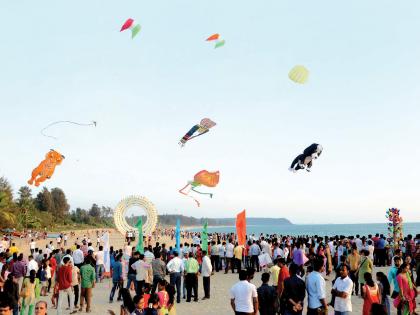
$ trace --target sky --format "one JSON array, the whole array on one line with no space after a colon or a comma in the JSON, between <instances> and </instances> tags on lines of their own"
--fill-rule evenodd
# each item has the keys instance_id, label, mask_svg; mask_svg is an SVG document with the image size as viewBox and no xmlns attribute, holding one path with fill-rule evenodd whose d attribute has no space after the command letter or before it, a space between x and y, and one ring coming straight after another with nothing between
<instances>
[{"instance_id":1,"label":"sky","mask_svg":"<svg viewBox=\"0 0 420 315\"><path fill-rule=\"evenodd\" d=\"M5 176L16 190L27 183L31 173L51 147L67 157L44 186L63 188L72 209L78 207L89 208L92 203L113 207L127 195L143 195L154 203L159 213L169 213L200 217L232 217L245 208L249 217L286 217L294 223L338 223L385 222L386 208L399 207L406 221L420 221L420 147L417 140L420 130L420 91L417 80L420 69L420 2L416 0L398 1L385 0L319 1L274 0L256 1L244 0L88 1L76 0L69 2L48 0L42 1L0 1L0 176ZM202 205L198 209L192 199L183 196L177 191L201 169L221 172L219 186L209 189L215 197L199 196ZM302 171L295 174L288 171L291 161L313 142L322 144L324 151L309 173ZM209 133L188 143L182 150L177 141L205 116L218 123ZM97 121L97 128L60 125L47 130L59 140L43 137L39 130L58 119L87 123ZM299 63L311 71L307 84L300 85L288 80L288 71ZM134 18L143 28L133 41L128 32L119 33L119 29L127 18ZM227 44L217 50L204 39L214 33L220 33ZM34 195L42 189L33 187Z\"/></svg>"}]
</instances>

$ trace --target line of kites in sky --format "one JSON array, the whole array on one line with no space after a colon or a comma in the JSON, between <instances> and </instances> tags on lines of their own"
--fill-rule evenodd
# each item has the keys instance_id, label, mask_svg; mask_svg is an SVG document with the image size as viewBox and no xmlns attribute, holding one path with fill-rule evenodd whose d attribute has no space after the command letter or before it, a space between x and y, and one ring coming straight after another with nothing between
<instances>
[{"instance_id":1,"label":"line of kites in sky","mask_svg":"<svg viewBox=\"0 0 420 315\"><path fill-rule=\"evenodd\" d=\"M198 186L214 187L218 186L220 175L219 171L211 172L206 170L202 170L194 175L193 180L188 181L186 185L178 192L193 199L198 207L200 206L200 201L190 194L193 192L203 195L207 195L212 199L213 193L203 192L197 189ZM51 178L55 170L56 166L60 165L65 158L62 154L52 149L45 155L45 159L32 171L31 177L28 181L28 184L38 186L46 180ZM323 149L320 144L313 143L309 146L293 160L289 170L295 173L299 170L305 170L309 173L313 163L321 154ZM185 146L188 141L208 133L217 123L208 118L204 118L199 123L195 125L180 139L179 144L181 148ZM92 126L96 127L97 122L87 123L81 123L70 121L56 121L48 125L41 130L41 134L47 137L56 139L58 138L45 133L48 128L60 124L71 124L81 126Z\"/></svg>"},{"instance_id":2,"label":"line of kites in sky","mask_svg":"<svg viewBox=\"0 0 420 315\"><path fill-rule=\"evenodd\" d=\"M193 199L199 208L200 202L194 197L189 194L192 192L207 195L212 199L213 194L197 190L198 186L215 187L219 184L220 171L212 172L203 170L194 175L193 180L187 182L185 186L179 190L180 193ZM45 158L37 167L33 169L30 180L28 180L28 184L38 186L46 180L51 178L55 170L56 166L61 164L65 156L52 149L45 155ZM299 170L304 169L309 172L312 166L312 161L318 158L322 152L322 146L315 143L308 147L294 159L289 169L290 171L295 172ZM217 124L208 118L203 118L200 123L195 125L183 136L179 142L180 147L184 147L187 142L195 138L203 135L209 132L209 130ZM307 82L309 76L309 72L303 65L297 65L290 70L289 74L289 78L296 83L303 84ZM133 39L141 32L141 25L131 18L125 21L120 30L121 33L129 29L131 32L131 38ZM57 139L56 137L45 133L47 129L55 125L62 124L71 124L81 126L92 126L96 127L97 123L95 120L90 123L81 123L70 121L54 121L41 130L41 134L46 137ZM219 48L224 46L226 42L217 32L207 38L206 41L214 44L214 49Z\"/></svg>"},{"instance_id":3,"label":"line of kites in sky","mask_svg":"<svg viewBox=\"0 0 420 315\"><path fill-rule=\"evenodd\" d=\"M293 81L300 84L304 84L307 82L309 75L308 69L301 65L297 65L290 70L289 74L289 78ZM141 25L131 18L130 18L125 21L120 30L122 32L127 30L131 30L131 38L133 39L137 36L141 29ZM214 43L214 49L219 48L225 46L226 40L221 38L219 33L215 33L207 38L205 41L209 42Z\"/></svg>"}]
</instances>

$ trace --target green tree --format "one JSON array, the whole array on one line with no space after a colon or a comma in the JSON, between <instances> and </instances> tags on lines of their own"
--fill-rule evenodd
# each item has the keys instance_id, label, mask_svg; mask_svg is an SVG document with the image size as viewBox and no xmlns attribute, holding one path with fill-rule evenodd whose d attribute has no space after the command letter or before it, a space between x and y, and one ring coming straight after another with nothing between
<instances>
[{"instance_id":1,"label":"green tree","mask_svg":"<svg viewBox=\"0 0 420 315\"><path fill-rule=\"evenodd\" d=\"M101 217L105 219L111 217L113 212L113 209L111 207L107 207L103 206L101 208Z\"/></svg>"},{"instance_id":2,"label":"green tree","mask_svg":"<svg viewBox=\"0 0 420 315\"><path fill-rule=\"evenodd\" d=\"M19 197L17 201L17 203L20 208L24 208L28 210L33 210L35 209L35 205L32 195L31 189L27 186L23 186L18 190Z\"/></svg>"},{"instance_id":3,"label":"green tree","mask_svg":"<svg viewBox=\"0 0 420 315\"><path fill-rule=\"evenodd\" d=\"M89 211L89 215L95 218L100 218L101 214L101 209L98 205L94 203Z\"/></svg>"},{"instance_id":4,"label":"green tree","mask_svg":"<svg viewBox=\"0 0 420 315\"><path fill-rule=\"evenodd\" d=\"M38 194L35 201L36 207L38 210L53 213L54 211L54 205L51 193L50 192L45 186L42 191L38 193Z\"/></svg>"},{"instance_id":5,"label":"green tree","mask_svg":"<svg viewBox=\"0 0 420 315\"><path fill-rule=\"evenodd\" d=\"M5 177L0 177L0 209L3 209L12 207L13 203L13 190L9 182L8 181Z\"/></svg>"},{"instance_id":6,"label":"green tree","mask_svg":"<svg viewBox=\"0 0 420 315\"><path fill-rule=\"evenodd\" d=\"M59 218L63 218L68 214L70 207L70 206L67 201L66 197L63 191L59 188L53 188L51 191L51 195L53 203L53 214L59 217Z\"/></svg>"}]
</instances>

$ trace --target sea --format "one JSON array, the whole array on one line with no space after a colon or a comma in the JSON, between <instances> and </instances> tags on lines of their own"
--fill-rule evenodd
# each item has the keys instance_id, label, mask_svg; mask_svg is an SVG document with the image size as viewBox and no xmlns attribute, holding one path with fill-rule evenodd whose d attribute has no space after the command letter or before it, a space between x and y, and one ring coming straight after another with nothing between
<instances>
[{"instance_id":1,"label":"sea","mask_svg":"<svg viewBox=\"0 0 420 315\"><path fill-rule=\"evenodd\" d=\"M268 225L247 225L247 234L252 234L259 235L260 233L269 234L292 235L292 236L303 235L334 236L336 235L353 236L358 234L361 236L373 235L377 233L388 235L388 227L386 223L362 223L360 224L302 224ZM420 233L420 222L412 222L408 223L404 223L403 230L404 235L412 234L414 236ZM212 233L216 232L223 233L235 232L236 228L233 226L208 226L208 233ZM186 230L200 232L203 228L197 227L189 228Z\"/></svg>"}]
</instances>

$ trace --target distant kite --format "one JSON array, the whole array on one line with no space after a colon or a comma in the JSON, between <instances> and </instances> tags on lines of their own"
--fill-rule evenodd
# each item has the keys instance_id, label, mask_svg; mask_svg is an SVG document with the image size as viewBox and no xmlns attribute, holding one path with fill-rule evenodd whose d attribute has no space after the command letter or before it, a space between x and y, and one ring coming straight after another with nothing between
<instances>
[{"instance_id":1,"label":"distant kite","mask_svg":"<svg viewBox=\"0 0 420 315\"><path fill-rule=\"evenodd\" d=\"M205 170L202 170L194 176L194 180L193 181L189 181L183 188L179 190L180 193L185 195L193 199L196 203L199 208L200 206L200 202L192 196L189 195L190 191L193 191L199 194L208 195L209 195L211 199L213 195L212 193L207 193L201 192L195 189L195 188L200 186L203 185L207 187L216 187L219 182L219 171L213 172L209 172Z\"/></svg>"},{"instance_id":2,"label":"distant kite","mask_svg":"<svg viewBox=\"0 0 420 315\"><path fill-rule=\"evenodd\" d=\"M59 139L55 137L50 135L45 134L44 131L54 125L66 123L67 124L72 124L80 126L92 126L96 127L97 123L96 121L92 121L91 123L81 123L70 121L56 121L51 123L45 127L40 131L43 136L48 137L55 139Z\"/></svg>"},{"instance_id":3,"label":"distant kite","mask_svg":"<svg viewBox=\"0 0 420 315\"><path fill-rule=\"evenodd\" d=\"M203 118L200 123L192 127L183 137L178 143L182 146L181 147L185 146L186 142L192 139L202 135L208 132L210 128L214 127L217 124L208 118Z\"/></svg>"},{"instance_id":4,"label":"distant kite","mask_svg":"<svg viewBox=\"0 0 420 315\"><path fill-rule=\"evenodd\" d=\"M128 19L127 19L123 25L120 30L120 32L130 29L132 34L131 38L134 39L135 36L140 32L141 28L140 24L136 24L134 20L130 18Z\"/></svg>"},{"instance_id":5,"label":"distant kite","mask_svg":"<svg viewBox=\"0 0 420 315\"><path fill-rule=\"evenodd\" d=\"M220 38L220 35L217 33L216 33L207 38L206 41L215 42L215 44L214 48L218 48L224 46L225 44L225 40Z\"/></svg>"},{"instance_id":6,"label":"distant kite","mask_svg":"<svg viewBox=\"0 0 420 315\"><path fill-rule=\"evenodd\" d=\"M300 84L305 84L307 81L309 76L309 72L305 67L301 65L298 65L291 69L289 73L289 78L293 81Z\"/></svg>"},{"instance_id":7,"label":"distant kite","mask_svg":"<svg viewBox=\"0 0 420 315\"><path fill-rule=\"evenodd\" d=\"M56 166L61 164L61 163L65 157L56 151L51 149L46 155L44 160L32 171L31 178L28 182L29 185L31 185L35 182L35 186L37 187L43 182L47 179L50 179L54 172Z\"/></svg>"},{"instance_id":8,"label":"distant kite","mask_svg":"<svg viewBox=\"0 0 420 315\"><path fill-rule=\"evenodd\" d=\"M295 172L296 172L301 169L306 169L309 173L312 166L312 161L320 156L323 150L322 146L318 144L314 143L308 147L303 151L303 154L298 155L293 161L289 169L290 171Z\"/></svg>"}]
</instances>

